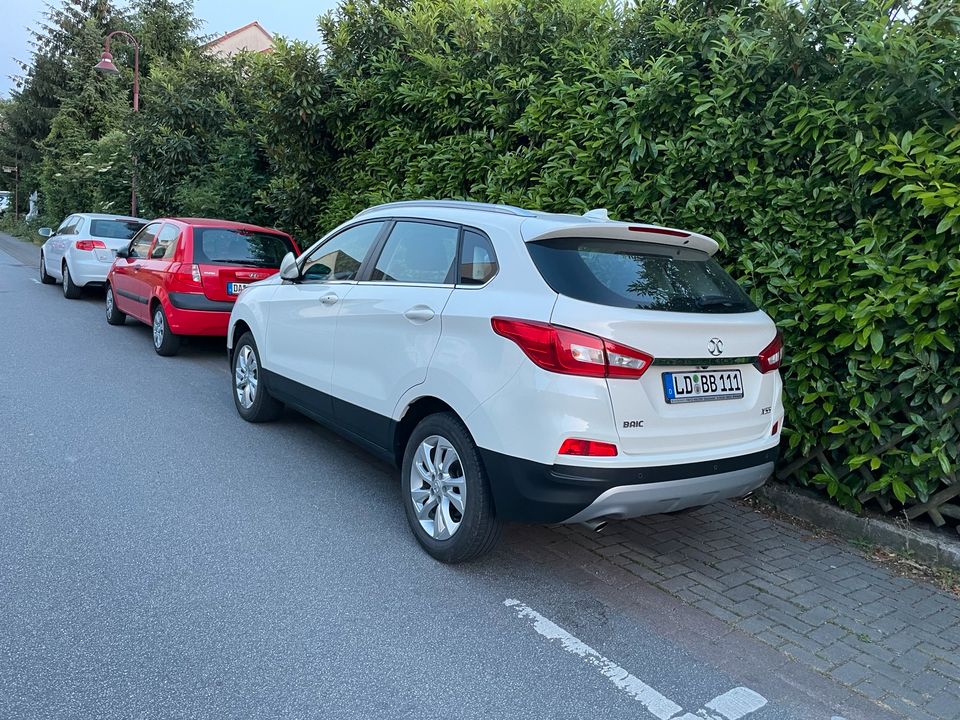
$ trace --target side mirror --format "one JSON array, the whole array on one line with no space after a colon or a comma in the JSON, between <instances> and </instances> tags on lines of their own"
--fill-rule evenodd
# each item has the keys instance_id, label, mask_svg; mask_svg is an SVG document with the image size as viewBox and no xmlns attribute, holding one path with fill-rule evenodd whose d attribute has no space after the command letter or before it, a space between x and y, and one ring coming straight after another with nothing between
<instances>
[{"instance_id":1,"label":"side mirror","mask_svg":"<svg viewBox=\"0 0 960 720\"><path fill-rule=\"evenodd\" d=\"M54 233L52 229L48 227L43 227L38 230L38 235L45 237L51 237Z\"/></svg>"},{"instance_id":2,"label":"side mirror","mask_svg":"<svg viewBox=\"0 0 960 720\"><path fill-rule=\"evenodd\" d=\"M125 246L121 248L116 251L116 258L129 258L129 248Z\"/></svg>"},{"instance_id":3,"label":"side mirror","mask_svg":"<svg viewBox=\"0 0 960 720\"><path fill-rule=\"evenodd\" d=\"M300 278L300 271L297 265L295 256L292 252L288 252L282 260L279 273L282 279L297 282Z\"/></svg>"}]
</instances>

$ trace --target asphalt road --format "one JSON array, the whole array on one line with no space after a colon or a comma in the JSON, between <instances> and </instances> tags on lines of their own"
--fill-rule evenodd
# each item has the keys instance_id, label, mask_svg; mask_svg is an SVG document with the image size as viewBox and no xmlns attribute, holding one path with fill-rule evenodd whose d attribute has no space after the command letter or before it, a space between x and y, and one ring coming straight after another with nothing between
<instances>
[{"instance_id":1,"label":"asphalt road","mask_svg":"<svg viewBox=\"0 0 960 720\"><path fill-rule=\"evenodd\" d=\"M38 284L35 248L0 237L0 642L0 718L11 718L493 718L701 718L765 720L881 720L889 716L858 695L781 657L776 651L654 588L634 585L628 598L598 580L523 553L521 532L508 530L498 550L481 562L455 568L438 564L422 553L409 533L400 503L397 471L291 411L276 424L253 426L239 419L233 405L222 341L191 342L175 359L155 356L145 325L107 326L99 292L68 302L58 287Z\"/></svg>"}]
</instances>

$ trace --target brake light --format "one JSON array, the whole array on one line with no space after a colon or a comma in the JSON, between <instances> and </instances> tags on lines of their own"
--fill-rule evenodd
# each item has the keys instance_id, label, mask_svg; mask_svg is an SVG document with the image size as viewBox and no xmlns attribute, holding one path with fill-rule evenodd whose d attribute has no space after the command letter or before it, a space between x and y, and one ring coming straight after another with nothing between
<instances>
[{"instance_id":1,"label":"brake light","mask_svg":"<svg viewBox=\"0 0 960 720\"><path fill-rule=\"evenodd\" d=\"M550 371L565 374L594 377L640 378L653 361L653 357L646 353L593 335L546 323L509 318L495 317L491 322L494 332L515 342L520 348L537 366Z\"/></svg>"},{"instance_id":2,"label":"brake light","mask_svg":"<svg viewBox=\"0 0 960 720\"><path fill-rule=\"evenodd\" d=\"M641 232L655 234L659 234L667 236L684 238L690 236L690 233L665 228L638 226L630 226L628 231Z\"/></svg>"},{"instance_id":3,"label":"brake light","mask_svg":"<svg viewBox=\"0 0 960 720\"><path fill-rule=\"evenodd\" d=\"M171 267L172 283L168 289L173 291L182 292L202 292L203 288L202 285L200 269L196 264L179 263Z\"/></svg>"},{"instance_id":4,"label":"brake light","mask_svg":"<svg viewBox=\"0 0 960 720\"><path fill-rule=\"evenodd\" d=\"M783 357L784 347L782 333L778 330L774 339L758 354L758 367L762 374L778 369L781 365Z\"/></svg>"},{"instance_id":5,"label":"brake light","mask_svg":"<svg viewBox=\"0 0 960 720\"><path fill-rule=\"evenodd\" d=\"M75 242L75 249L83 251L91 251L98 248L102 249L106 248L105 242L98 240L79 240Z\"/></svg>"},{"instance_id":6,"label":"brake light","mask_svg":"<svg viewBox=\"0 0 960 720\"><path fill-rule=\"evenodd\" d=\"M618 452L616 445L610 443L588 440L570 438L564 440L559 450L560 455L603 457L610 457L617 456Z\"/></svg>"}]
</instances>

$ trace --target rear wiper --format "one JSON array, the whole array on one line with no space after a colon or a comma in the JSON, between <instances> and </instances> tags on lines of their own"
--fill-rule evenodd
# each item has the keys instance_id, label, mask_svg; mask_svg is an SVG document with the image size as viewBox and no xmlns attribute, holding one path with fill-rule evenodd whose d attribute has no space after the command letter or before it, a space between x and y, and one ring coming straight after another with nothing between
<instances>
[{"instance_id":1,"label":"rear wiper","mask_svg":"<svg viewBox=\"0 0 960 720\"><path fill-rule=\"evenodd\" d=\"M721 296L709 296L695 299L696 305L701 308L717 307L734 308L738 308L743 306L743 304L737 301Z\"/></svg>"}]
</instances>

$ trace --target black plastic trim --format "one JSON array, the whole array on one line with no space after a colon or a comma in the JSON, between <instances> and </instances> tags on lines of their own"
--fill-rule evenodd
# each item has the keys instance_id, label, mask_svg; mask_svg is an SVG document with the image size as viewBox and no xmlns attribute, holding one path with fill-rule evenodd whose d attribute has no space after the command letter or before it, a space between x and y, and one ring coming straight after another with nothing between
<instances>
[{"instance_id":1,"label":"black plastic trim","mask_svg":"<svg viewBox=\"0 0 960 720\"><path fill-rule=\"evenodd\" d=\"M170 292L168 295L170 302L175 308L187 310L219 312L231 312L234 306L234 302L230 301L217 301L208 299L204 295L196 293L182 293Z\"/></svg>"},{"instance_id":2,"label":"black plastic trim","mask_svg":"<svg viewBox=\"0 0 960 720\"><path fill-rule=\"evenodd\" d=\"M548 465L510 456L483 448L479 450L487 472L498 516L505 520L532 523L557 523L565 521L591 504L604 492L614 487L656 483L725 473L757 466L776 461L780 448L775 447L768 450L735 457L675 465L625 468L602 468L562 465Z\"/></svg>"},{"instance_id":3,"label":"black plastic trim","mask_svg":"<svg viewBox=\"0 0 960 720\"><path fill-rule=\"evenodd\" d=\"M144 297L119 289L115 289L115 293L121 296L139 303L143 304L147 304L148 298Z\"/></svg>"},{"instance_id":4,"label":"black plastic trim","mask_svg":"<svg viewBox=\"0 0 960 720\"><path fill-rule=\"evenodd\" d=\"M720 358L716 357L706 358L656 358L651 365L659 366L702 367L736 365L748 365L755 364L759 358L755 356L748 357L736 357Z\"/></svg>"},{"instance_id":5,"label":"black plastic trim","mask_svg":"<svg viewBox=\"0 0 960 720\"><path fill-rule=\"evenodd\" d=\"M293 408L362 447L378 457L395 465L396 460L393 450L393 444L397 423L389 418L334 397L328 394L297 382L262 367L262 372L272 395Z\"/></svg>"}]
</instances>

